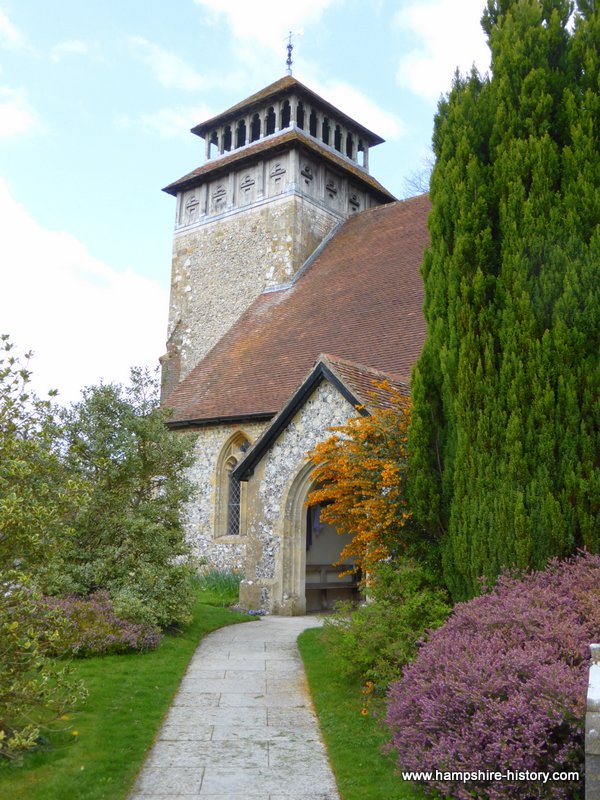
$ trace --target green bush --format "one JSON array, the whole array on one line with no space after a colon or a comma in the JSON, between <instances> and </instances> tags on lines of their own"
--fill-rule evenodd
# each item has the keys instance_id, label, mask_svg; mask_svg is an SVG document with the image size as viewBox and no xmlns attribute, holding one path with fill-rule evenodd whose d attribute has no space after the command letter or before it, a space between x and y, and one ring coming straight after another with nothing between
<instances>
[{"instance_id":1,"label":"green bush","mask_svg":"<svg viewBox=\"0 0 600 800\"><path fill-rule=\"evenodd\" d=\"M400 566L380 565L369 593L369 601L352 612L350 604L339 604L334 614L325 621L322 636L327 648L338 660L341 673L347 677L364 683L373 682L376 693L383 694L391 681L398 679L403 666L414 658L419 642L429 630L439 627L447 618L451 609L446 592L436 586L432 575L423 567L411 562L406 562Z\"/></svg>"},{"instance_id":2,"label":"green bush","mask_svg":"<svg viewBox=\"0 0 600 800\"><path fill-rule=\"evenodd\" d=\"M167 412L158 405L157 384L148 373L132 369L130 386L102 385L83 390L83 400L65 413L62 453L70 471L87 489L86 497L70 520L70 529L64 532L65 545L58 556L50 560L39 572L38 580L46 594L57 596L87 596L101 589L108 591L118 617L163 629L188 623L191 617L190 549L184 538L182 511L194 491L185 471L192 463L193 439L175 434L166 428Z\"/></svg>"},{"instance_id":3,"label":"green bush","mask_svg":"<svg viewBox=\"0 0 600 800\"><path fill-rule=\"evenodd\" d=\"M59 610L46 607L39 594L29 587L27 576L8 570L0 576L0 759L16 759L39 743L43 730L67 718L67 711L85 698L86 693L82 683L71 679L69 663L63 661L59 662L49 656L58 647L66 629L66 621Z\"/></svg>"},{"instance_id":4,"label":"green bush","mask_svg":"<svg viewBox=\"0 0 600 800\"><path fill-rule=\"evenodd\" d=\"M157 628L143 623L136 623L118 616L106 591L100 590L87 597L45 598L44 601L49 608L59 610L69 623L65 632L52 651L59 657L70 655L81 657L100 655L123 653L135 650L144 651L155 649L163 638Z\"/></svg>"}]
</instances>

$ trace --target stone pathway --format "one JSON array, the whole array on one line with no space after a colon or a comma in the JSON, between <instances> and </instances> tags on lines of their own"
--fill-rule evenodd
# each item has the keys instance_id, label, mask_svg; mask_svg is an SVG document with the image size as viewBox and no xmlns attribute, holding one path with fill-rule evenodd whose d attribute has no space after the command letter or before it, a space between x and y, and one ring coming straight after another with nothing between
<instances>
[{"instance_id":1,"label":"stone pathway","mask_svg":"<svg viewBox=\"0 0 600 800\"><path fill-rule=\"evenodd\" d=\"M340 800L336 784L325 752L295 639L303 629L320 624L319 617L270 617L224 628L205 637L196 651L155 743L142 769L129 800L192 800Z\"/></svg>"}]
</instances>

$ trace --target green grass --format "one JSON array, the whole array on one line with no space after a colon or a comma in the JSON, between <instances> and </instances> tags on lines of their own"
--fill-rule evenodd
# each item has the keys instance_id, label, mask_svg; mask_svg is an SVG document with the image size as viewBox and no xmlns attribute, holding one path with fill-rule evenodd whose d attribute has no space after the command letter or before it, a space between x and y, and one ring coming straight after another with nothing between
<instances>
[{"instance_id":1,"label":"green grass","mask_svg":"<svg viewBox=\"0 0 600 800\"><path fill-rule=\"evenodd\" d=\"M360 688L341 677L336 668L336 663L319 640L320 629L309 629L300 635L298 642L305 667L311 692L330 759L343 800L423 800L424 795L417 787L403 781L396 771L392 757L381 752L386 738L379 721L372 716L361 715L362 703Z\"/></svg>"},{"instance_id":2,"label":"green grass","mask_svg":"<svg viewBox=\"0 0 600 800\"><path fill-rule=\"evenodd\" d=\"M88 701L71 715L70 725L79 732L76 738L68 731L51 736L48 748L27 755L22 765L4 764L0 769L0 797L9 800L122 800L128 793L170 704L188 663L201 638L207 633L225 625L248 620L247 616L205 604L206 596L199 593L194 609L194 620L178 636L166 636L157 649L151 653L96 657L74 662L76 676L83 678L89 691Z\"/></svg>"},{"instance_id":3,"label":"green grass","mask_svg":"<svg viewBox=\"0 0 600 800\"><path fill-rule=\"evenodd\" d=\"M225 607L233 605L237 603L239 598L239 585L244 576L239 572L213 569L205 572L197 578L197 582L200 589L205 597L205 602L209 603L214 606Z\"/></svg>"}]
</instances>

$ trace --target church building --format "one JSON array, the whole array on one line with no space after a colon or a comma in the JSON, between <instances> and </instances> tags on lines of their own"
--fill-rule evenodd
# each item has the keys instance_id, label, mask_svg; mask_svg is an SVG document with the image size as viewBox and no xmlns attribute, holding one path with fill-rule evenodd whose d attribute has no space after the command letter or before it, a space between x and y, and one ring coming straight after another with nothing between
<instances>
[{"instance_id":1,"label":"church building","mask_svg":"<svg viewBox=\"0 0 600 800\"><path fill-rule=\"evenodd\" d=\"M335 566L345 538L320 520L319 509L306 507L313 471L306 454L335 427L389 398L383 389L371 398L375 384L383 379L407 392L411 370L424 342L423 293L420 266L427 243L428 196L398 201L369 172L369 150L384 140L289 75L191 130L205 141L206 163L164 188L176 201L167 353L162 357L163 404L173 410L170 427L197 433L192 476L198 493L186 511L187 535L197 559L206 567L243 570L240 604L286 615L324 608L357 590L352 576L340 577Z\"/></svg>"}]
</instances>

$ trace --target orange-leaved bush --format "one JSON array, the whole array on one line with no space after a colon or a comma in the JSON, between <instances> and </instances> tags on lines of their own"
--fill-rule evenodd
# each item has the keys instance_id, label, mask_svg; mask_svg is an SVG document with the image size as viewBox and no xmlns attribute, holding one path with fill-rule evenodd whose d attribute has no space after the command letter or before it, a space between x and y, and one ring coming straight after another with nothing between
<instances>
[{"instance_id":1,"label":"orange-leaved bush","mask_svg":"<svg viewBox=\"0 0 600 800\"><path fill-rule=\"evenodd\" d=\"M317 488L308 495L308 505L322 504L321 518L342 533L350 534L351 539L342 551L339 563L347 559L353 559L355 571L361 570L363 575L368 575L378 563L405 554L413 545L417 531L406 498L408 461L407 456L407 431L410 415L410 400L386 382L376 384L380 391L371 393L374 401L384 393L386 397L386 404L373 407L368 415L351 418L346 424L332 428L332 436L317 445L309 455L316 467L315 474Z\"/></svg>"}]
</instances>

